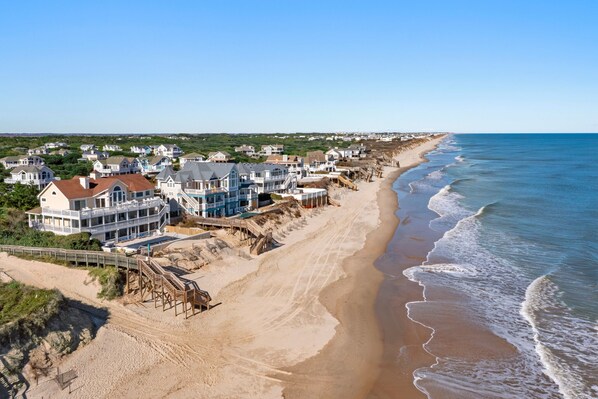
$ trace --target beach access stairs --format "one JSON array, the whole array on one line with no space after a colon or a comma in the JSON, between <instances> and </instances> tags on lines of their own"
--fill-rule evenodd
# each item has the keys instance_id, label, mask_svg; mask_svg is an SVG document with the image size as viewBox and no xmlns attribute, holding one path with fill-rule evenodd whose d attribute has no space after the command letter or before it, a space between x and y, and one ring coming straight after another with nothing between
<instances>
[{"instance_id":1,"label":"beach access stairs","mask_svg":"<svg viewBox=\"0 0 598 399\"><path fill-rule=\"evenodd\" d=\"M156 308L161 305L163 311L174 308L175 316L179 314L184 314L186 320L190 315L195 315L197 311L201 312L204 308L208 310L210 309L211 298L208 292L200 289L195 282L184 280L175 274L164 269L165 268L152 259L147 259L137 258L138 270L138 288L141 301L144 301L148 295L154 302ZM127 275L127 293L132 292L130 277Z\"/></svg>"},{"instance_id":2,"label":"beach access stairs","mask_svg":"<svg viewBox=\"0 0 598 399\"><path fill-rule=\"evenodd\" d=\"M266 250L269 245L273 243L273 239L271 230L266 229L250 219L242 219L210 218L196 217L192 219L199 225L206 227L211 227L224 228L236 230L247 236L251 239L250 252L251 254L258 255Z\"/></svg>"},{"instance_id":3,"label":"beach access stairs","mask_svg":"<svg viewBox=\"0 0 598 399\"><path fill-rule=\"evenodd\" d=\"M350 179L347 177L341 174L339 175L338 176L338 181L339 185L347 187L355 191L359 190L358 189L357 185Z\"/></svg>"}]
</instances>

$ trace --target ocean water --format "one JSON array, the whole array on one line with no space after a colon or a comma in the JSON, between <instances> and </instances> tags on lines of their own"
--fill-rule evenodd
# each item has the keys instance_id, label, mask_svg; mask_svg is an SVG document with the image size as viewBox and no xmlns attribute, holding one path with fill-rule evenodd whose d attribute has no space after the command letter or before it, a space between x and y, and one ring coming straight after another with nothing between
<instances>
[{"instance_id":1,"label":"ocean water","mask_svg":"<svg viewBox=\"0 0 598 399\"><path fill-rule=\"evenodd\" d=\"M426 221L433 243L424 263L405 269L403 275L423 286L426 298L443 287L459 293L467 311L460 316L473 320L515 348L516 354L498 359L447 357L434 353L434 335L424 348L437 358L434 365L416 370L414 376L415 385L430 397L435 397L431 386L456 387L457 391L473 393L473 397L506 398L598 398L598 135L540 134L510 134L506 135L453 135L448 137L437 150L429 154L429 162L402 175L395 184L401 206L408 213L410 203L427 205ZM407 304L408 313L415 322L431 303L424 301ZM427 319L425 325L433 330L438 329L434 322Z\"/></svg>"}]
</instances>

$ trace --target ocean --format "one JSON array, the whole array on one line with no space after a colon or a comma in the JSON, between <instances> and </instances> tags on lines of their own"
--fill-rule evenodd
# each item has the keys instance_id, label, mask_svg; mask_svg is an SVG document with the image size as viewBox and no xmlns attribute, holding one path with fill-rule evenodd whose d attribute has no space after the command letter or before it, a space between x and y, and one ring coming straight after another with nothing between
<instances>
[{"instance_id":1,"label":"ocean","mask_svg":"<svg viewBox=\"0 0 598 399\"><path fill-rule=\"evenodd\" d=\"M388 261L378 267L388 275L401 273L422 287L425 300L407 303L408 317L430 329L432 336L423 347L437 360L433 365L418 368L413 375L417 388L431 398L459 397L506 398L598 398L598 135L568 134L465 134L448 136L436 150L428 154L429 161L401 175L393 186L399 197L398 215L402 221L387 251L396 254L413 244L426 255L422 258L404 256L394 264Z\"/></svg>"}]
</instances>

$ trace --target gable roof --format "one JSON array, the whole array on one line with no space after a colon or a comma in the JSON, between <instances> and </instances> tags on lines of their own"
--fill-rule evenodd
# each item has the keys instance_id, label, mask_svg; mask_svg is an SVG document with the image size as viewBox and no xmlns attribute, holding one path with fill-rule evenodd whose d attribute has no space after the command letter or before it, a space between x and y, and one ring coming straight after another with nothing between
<instances>
[{"instance_id":1,"label":"gable roof","mask_svg":"<svg viewBox=\"0 0 598 399\"><path fill-rule=\"evenodd\" d=\"M80 183L80 176L76 176L68 180L63 180L53 181L48 187L54 186L69 199L83 198L92 197L108 189L117 182L123 183L129 190L134 192L139 191L151 190L155 187L140 174L128 174L108 177L97 179L90 179L89 184L90 189L85 189Z\"/></svg>"},{"instance_id":2,"label":"gable roof","mask_svg":"<svg viewBox=\"0 0 598 399\"><path fill-rule=\"evenodd\" d=\"M180 157L183 159L199 158L199 157L203 158L204 156L198 153L194 153L196 152L192 153L182 156Z\"/></svg>"},{"instance_id":3,"label":"gable roof","mask_svg":"<svg viewBox=\"0 0 598 399\"><path fill-rule=\"evenodd\" d=\"M46 166L42 165L41 166L31 165L26 165L22 166L19 166L11 170L11 173L18 173L23 172L30 173L41 172L45 170L47 170L51 171L51 169Z\"/></svg>"},{"instance_id":4,"label":"gable roof","mask_svg":"<svg viewBox=\"0 0 598 399\"><path fill-rule=\"evenodd\" d=\"M224 151L217 151L213 152L208 153L209 157L212 157L218 154L222 154L229 157L231 156L228 152Z\"/></svg>"}]
</instances>

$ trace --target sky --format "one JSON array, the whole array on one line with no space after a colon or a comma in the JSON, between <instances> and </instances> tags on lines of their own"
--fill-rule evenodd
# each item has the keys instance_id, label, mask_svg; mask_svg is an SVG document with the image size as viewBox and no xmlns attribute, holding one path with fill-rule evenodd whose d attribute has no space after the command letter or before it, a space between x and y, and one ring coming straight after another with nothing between
<instances>
[{"instance_id":1,"label":"sky","mask_svg":"<svg viewBox=\"0 0 598 399\"><path fill-rule=\"evenodd\" d=\"M306 0L218 1L0 1L0 132L108 133L131 132L280 132L397 131L506 132L598 132L598 1L505 0L459 1L312 1Z\"/></svg>"}]
</instances>

